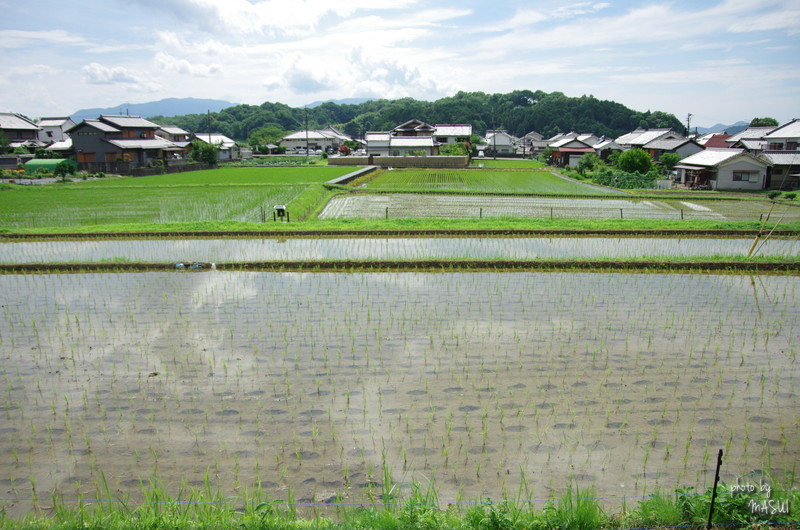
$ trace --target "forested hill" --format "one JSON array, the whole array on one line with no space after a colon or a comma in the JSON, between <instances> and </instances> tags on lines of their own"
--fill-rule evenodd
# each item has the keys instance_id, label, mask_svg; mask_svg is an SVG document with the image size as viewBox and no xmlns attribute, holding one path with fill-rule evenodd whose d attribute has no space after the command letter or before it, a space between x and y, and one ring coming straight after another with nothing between
<instances>
[{"instance_id":1,"label":"forested hill","mask_svg":"<svg viewBox=\"0 0 800 530\"><path fill-rule=\"evenodd\" d=\"M548 137L560 132L574 131L617 137L638 127L651 128L669 127L682 132L684 127L674 115L658 111L637 112L613 101L599 100L592 96L568 97L560 92L547 93L540 91L519 90L506 94L488 94L480 92L463 92L431 102L407 98L395 100L372 100L357 104L324 103L313 108L293 108L284 104L267 102L260 105L237 105L215 113L150 118L159 125L176 125L190 132L218 132L237 140L250 140L254 143L276 142L283 134L303 129L306 112L309 128L314 129L333 125L354 137L363 137L364 131L389 130L410 119L419 119L430 124L472 124L474 132L483 135L488 128L504 129L518 137L534 130Z\"/></svg>"}]
</instances>

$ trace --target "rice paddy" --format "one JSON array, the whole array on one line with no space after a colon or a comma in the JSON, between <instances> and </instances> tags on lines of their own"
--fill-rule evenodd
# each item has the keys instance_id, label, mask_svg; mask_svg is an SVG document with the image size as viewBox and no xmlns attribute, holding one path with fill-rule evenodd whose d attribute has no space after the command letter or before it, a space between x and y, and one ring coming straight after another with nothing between
<instances>
[{"instance_id":1,"label":"rice paddy","mask_svg":"<svg viewBox=\"0 0 800 530\"><path fill-rule=\"evenodd\" d=\"M394 273L356 274L272 273L210 271L195 273L0 275L0 365L4 385L0 442L2 509L14 517L28 512L37 498L90 499L108 490L135 499L156 476L167 491L209 484L234 497L259 485L270 498L306 503L369 502L387 492L409 492L413 481L434 482L442 503L509 496L547 500L568 484L594 488L607 506L618 506L660 488L710 485L716 450L725 449L723 480L758 476L791 485L798 456L797 327L800 322L800 282L797 276L551 273Z\"/></svg>"},{"instance_id":2,"label":"rice paddy","mask_svg":"<svg viewBox=\"0 0 800 530\"><path fill-rule=\"evenodd\" d=\"M754 239L730 238L563 237L459 237L415 238L391 237L358 238L338 238L158 239L6 242L0 244L0 263L151 262L236 262L346 260L371 260L490 259L517 260L558 259L607 259L703 257L714 256L745 257L752 245ZM789 239L771 238L756 247L755 256L774 256L796 259L800 256L800 241L796 238Z\"/></svg>"},{"instance_id":3,"label":"rice paddy","mask_svg":"<svg viewBox=\"0 0 800 530\"><path fill-rule=\"evenodd\" d=\"M623 194L617 190L583 183L562 177L547 170L534 171L494 169L455 170L403 169L378 171L370 174L362 180L355 181L352 185L370 190L391 191L401 190L406 191L431 191L505 193L531 193L554 194L595 195Z\"/></svg>"},{"instance_id":4,"label":"rice paddy","mask_svg":"<svg viewBox=\"0 0 800 530\"><path fill-rule=\"evenodd\" d=\"M611 197L602 199L554 197L448 195L428 195L409 193L383 193L379 194L357 194L334 197L319 215L320 219L338 219L361 218L369 219L422 218L479 218L502 217L558 219L649 219L672 220L760 221L768 214L771 204L767 201L725 200L694 200L690 201ZM786 223L800 220L800 208L785 208L773 213L772 221L780 219Z\"/></svg>"}]
</instances>

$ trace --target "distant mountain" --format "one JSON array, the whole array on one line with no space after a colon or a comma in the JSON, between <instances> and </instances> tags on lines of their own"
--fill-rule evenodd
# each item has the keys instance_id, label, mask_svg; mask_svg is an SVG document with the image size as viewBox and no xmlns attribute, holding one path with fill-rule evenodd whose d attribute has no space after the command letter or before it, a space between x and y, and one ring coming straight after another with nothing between
<instances>
[{"instance_id":1,"label":"distant mountain","mask_svg":"<svg viewBox=\"0 0 800 530\"><path fill-rule=\"evenodd\" d=\"M315 108L325 103L333 103L339 105L358 105L362 103L375 100L375 98L345 98L345 99L318 101L305 105L305 108Z\"/></svg>"},{"instance_id":2,"label":"distant mountain","mask_svg":"<svg viewBox=\"0 0 800 530\"><path fill-rule=\"evenodd\" d=\"M113 115L128 114L148 118L154 116L175 116L191 114L202 114L208 112L217 112L237 104L221 100L188 98L168 98L159 101L133 104L124 103L114 107L85 109L79 110L70 116L76 123L86 119L93 119L103 115Z\"/></svg>"},{"instance_id":3,"label":"distant mountain","mask_svg":"<svg viewBox=\"0 0 800 530\"><path fill-rule=\"evenodd\" d=\"M728 134L736 134L744 130L749 126L749 122L739 121L731 125L726 125L719 123L708 128L704 127L697 127L697 132L702 135L712 132L725 132Z\"/></svg>"}]
</instances>

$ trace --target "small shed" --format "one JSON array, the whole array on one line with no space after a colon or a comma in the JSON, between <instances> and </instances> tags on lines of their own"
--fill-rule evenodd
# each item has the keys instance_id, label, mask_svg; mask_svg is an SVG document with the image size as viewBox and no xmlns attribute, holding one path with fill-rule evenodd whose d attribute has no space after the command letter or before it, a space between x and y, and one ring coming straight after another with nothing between
<instances>
[{"instance_id":1,"label":"small shed","mask_svg":"<svg viewBox=\"0 0 800 530\"><path fill-rule=\"evenodd\" d=\"M34 158L24 164L25 172L27 173L34 174L40 169L48 172L53 173L57 165L65 159L38 159Z\"/></svg>"}]
</instances>

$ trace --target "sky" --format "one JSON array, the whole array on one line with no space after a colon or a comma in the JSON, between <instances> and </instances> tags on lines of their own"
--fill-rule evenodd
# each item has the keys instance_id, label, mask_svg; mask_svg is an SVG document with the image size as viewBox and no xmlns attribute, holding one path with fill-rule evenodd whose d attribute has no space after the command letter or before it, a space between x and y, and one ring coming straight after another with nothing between
<instances>
[{"instance_id":1,"label":"sky","mask_svg":"<svg viewBox=\"0 0 800 530\"><path fill-rule=\"evenodd\" d=\"M784 123L800 115L800 0L627 0L623 1L461 0L145 0L0 0L0 111L21 113L31 118L69 115L81 109L186 97L220 99L236 103L280 102L297 107L327 99L412 97L428 101L454 95L459 91L497 93L528 89L616 101L632 109L671 112L683 122L691 112L691 126L709 126L768 116Z\"/></svg>"}]
</instances>

